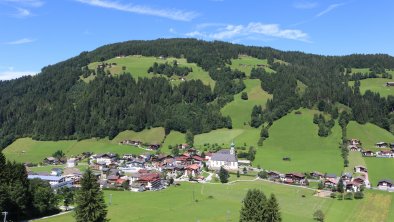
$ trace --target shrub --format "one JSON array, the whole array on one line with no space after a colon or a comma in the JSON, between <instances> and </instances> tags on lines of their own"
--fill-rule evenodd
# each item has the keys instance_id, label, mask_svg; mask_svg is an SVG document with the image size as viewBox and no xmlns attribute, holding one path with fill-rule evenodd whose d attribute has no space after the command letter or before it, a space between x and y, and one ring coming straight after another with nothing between
<instances>
[{"instance_id":1,"label":"shrub","mask_svg":"<svg viewBox=\"0 0 394 222\"><path fill-rule=\"evenodd\" d=\"M353 198L353 193L351 192L347 192L349 193L346 193L344 198L347 200L352 200Z\"/></svg>"},{"instance_id":2,"label":"shrub","mask_svg":"<svg viewBox=\"0 0 394 222\"><path fill-rule=\"evenodd\" d=\"M332 192L330 195L331 198L335 199L337 196L335 192Z\"/></svg>"},{"instance_id":3,"label":"shrub","mask_svg":"<svg viewBox=\"0 0 394 222\"><path fill-rule=\"evenodd\" d=\"M324 212L323 214L322 210L316 210L313 215L314 220L321 221L319 222L323 222L325 217Z\"/></svg>"},{"instance_id":4,"label":"shrub","mask_svg":"<svg viewBox=\"0 0 394 222\"><path fill-rule=\"evenodd\" d=\"M363 199L364 195L363 192L359 192L361 191L357 192L354 194L354 198L357 199Z\"/></svg>"}]
</instances>

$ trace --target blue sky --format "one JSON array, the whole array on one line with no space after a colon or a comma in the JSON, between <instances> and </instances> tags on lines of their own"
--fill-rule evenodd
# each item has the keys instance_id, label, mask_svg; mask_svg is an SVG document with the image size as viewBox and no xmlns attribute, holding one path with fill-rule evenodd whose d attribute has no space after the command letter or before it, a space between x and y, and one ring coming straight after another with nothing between
<instances>
[{"instance_id":1,"label":"blue sky","mask_svg":"<svg viewBox=\"0 0 394 222\"><path fill-rule=\"evenodd\" d=\"M0 0L0 80L9 79L28 74L39 72L44 66L58 62L79 54L80 52L94 49L105 44L129 40L183 37L191 37L208 40L219 40L249 45L268 46L283 50L294 50L327 55L341 55L355 53L387 53L394 56L394 31L393 27L394 21L393 11L394 1L390 0L373 1L361 0L316 1L312 0L247 0L241 1L229 0L116 0Z\"/></svg>"}]
</instances>

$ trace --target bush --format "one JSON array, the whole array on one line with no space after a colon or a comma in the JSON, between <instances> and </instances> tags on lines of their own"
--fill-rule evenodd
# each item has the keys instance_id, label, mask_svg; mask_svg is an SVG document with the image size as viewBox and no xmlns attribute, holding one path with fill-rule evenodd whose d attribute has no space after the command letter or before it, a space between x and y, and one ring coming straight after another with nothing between
<instances>
[{"instance_id":1,"label":"bush","mask_svg":"<svg viewBox=\"0 0 394 222\"><path fill-rule=\"evenodd\" d=\"M335 192L332 192L330 195L331 198L335 199L337 196Z\"/></svg>"},{"instance_id":2,"label":"bush","mask_svg":"<svg viewBox=\"0 0 394 222\"><path fill-rule=\"evenodd\" d=\"M347 200L352 200L353 198L353 193L351 192L347 192L349 193L346 193L344 198Z\"/></svg>"},{"instance_id":3,"label":"bush","mask_svg":"<svg viewBox=\"0 0 394 222\"><path fill-rule=\"evenodd\" d=\"M364 195L362 192L357 192L354 194L354 198L357 199L363 199Z\"/></svg>"},{"instance_id":4,"label":"bush","mask_svg":"<svg viewBox=\"0 0 394 222\"><path fill-rule=\"evenodd\" d=\"M316 210L313 215L314 220L321 221L319 222L323 222L325 217L324 212L323 214L322 210Z\"/></svg>"},{"instance_id":5,"label":"bush","mask_svg":"<svg viewBox=\"0 0 394 222\"><path fill-rule=\"evenodd\" d=\"M248 100L248 97L247 92L242 92L241 97L241 99L246 100Z\"/></svg>"},{"instance_id":6,"label":"bush","mask_svg":"<svg viewBox=\"0 0 394 222\"><path fill-rule=\"evenodd\" d=\"M262 178L263 179L267 179L268 177L268 172L264 170L265 171L261 171L258 173L258 177Z\"/></svg>"}]
</instances>

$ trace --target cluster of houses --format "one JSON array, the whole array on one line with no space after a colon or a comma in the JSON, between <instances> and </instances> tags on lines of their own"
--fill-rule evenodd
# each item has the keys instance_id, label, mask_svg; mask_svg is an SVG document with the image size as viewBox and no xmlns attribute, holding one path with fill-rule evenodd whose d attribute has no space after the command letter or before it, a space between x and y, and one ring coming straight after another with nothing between
<instances>
[{"instance_id":1,"label":"cluster of houses","mask_svg":"<svg viewBox=\"0 0 394 222\"><path fill-rule=\"evenodd\" d=\"M204 167L214 170L218 170L223 167L230 171L238 171L238 161L235 149L235 145L232 143L230 149L223 149L215 153L208 153L202 156L195 149L191 148L186 144L179 145L185 152L178 156L159 154L151 154L149 153L141 155L126 154L122 156L112 153L95 154L89 153L84 153L75 158L71 158L64 162L60 162L55 158L51 157L45 158L44 163L50 165L64 163L66 168L62 169L58 168L53 168L51 173L29 173L29 179L39 178L48 181L54 189L66 186L74 186L78 187L82 174L75 167L82 159L87 158L89 166L97 177L100 184L101 188L114 189L121 189L134 191L157 190L162 189L173 183L184 180L191 180L199 182L205 182L202 172ZM137 146L141 145L140 141L124 140L121 144ZM72 169L77 171L76 173Z\"/></svg>"},{"instance_id":2,"label":"cluster of houses","mask_svg":"<svg viewBox=\"0 0 394 222\"><path fill-rule=\"evenodd\" d=\"M388 158L394 158L394 143L380 142L376 143L375 146L377 148L384 149L375 152L370 150L365 150L362 148L360 140L356 139L350 139L352 140L348 140L348 147L349 151L354 151L361 152L363 157L369 157Z\"/></svg>"},{"instance_id":3,"label":"cluster of houses","mask_svg":"<svg viewBox=\"0 0 394 222\"><path fill-rule=\"evenodd\" d=\"M302 173L289 173L283 174L279 172L275 171L267 171L267 179L272 181L284 183L288 184L304 186L308 186L310 181L320 181L322 184L324 189L336 189L336 188L341 180L343 182L344 188L347 192L355 192L360 191L362 186L369 188L370 184L367 178L364 173L367 173L367 169L363 166L354 166L354 172L361 175L354 178L352 173L343 173L340 177L335 174L324 174L316 171L311 173L306 174Z\"/></svg>"}]
</instances>

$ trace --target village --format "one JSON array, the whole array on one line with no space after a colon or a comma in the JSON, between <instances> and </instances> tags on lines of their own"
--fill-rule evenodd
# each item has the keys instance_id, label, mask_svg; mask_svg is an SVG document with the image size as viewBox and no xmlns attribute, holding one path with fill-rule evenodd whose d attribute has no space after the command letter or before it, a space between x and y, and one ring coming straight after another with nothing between
<instances>
[{"instance_id":1,"label":"village","mask_svg":"<svg viewBox=\"0 0 394 222\"><path fill-rule=\"evenodd\" d=\"M76 166L83 164L90 168L96 175L102 189L127 190L136 192L161 190L171 185L178 186L182 182L205 183L213 183L218 182L218 172L222 168L234 175L245 174L252 172L255 178L267 180L278 183L307 187L317 186L318 189L336 192L340 182L345 192L359 192L371 188L393 192L394 188L392 180L382 178L377 184L371 184L368 178L368 171L366 167L361 165L355 166L352 172L344 172L341 176L332 173L310 172L287 172L283 173L277 171L252 167L249 160L238 159L235 145L233 142L229 149L222 149L215 152L201 152L186 144L177 145L180 151L179 155L156 154L148 153L140 155L127 154L120 156L115 153L94 154L90 152L83 153L75 157L58 159L54 157L48 157L43 160L44 165L65 166L60 168L56 167L52 168L50 173L34 172L29 172L29 167L27 167L29 179L39 178L48 181L53 189L58 189L65 186L72 187L79 187L79 182L83 174ZM364 157L394 157L393 150L387 151L383 150L378 152L366 151L362 149L360 140L352 139L348 141L348 151L360 151ZM151 151L160 149L160 144L153 144L142 146L141 141L125 140L119 144L143 148ZM380 142L375 145L380 148L393 148L393 144ZM390 156L385 155L390 152Z\"/></svg>"}]
</instances>

